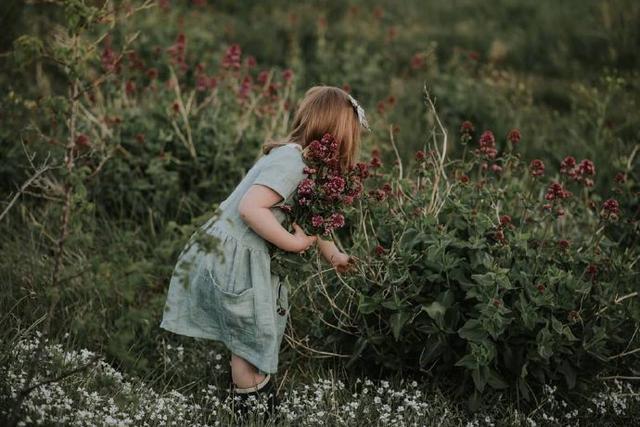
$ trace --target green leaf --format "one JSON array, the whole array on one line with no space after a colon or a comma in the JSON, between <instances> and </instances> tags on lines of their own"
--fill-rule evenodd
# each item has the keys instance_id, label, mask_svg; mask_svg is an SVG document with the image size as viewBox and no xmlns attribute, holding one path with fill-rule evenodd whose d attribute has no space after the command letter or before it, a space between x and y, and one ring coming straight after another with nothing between
<instances>
[{"instance_id":1,"label":"green leaf","mask_svg":"<svg viewBox=\"0 0 640 427\"><path fill-rule=\"evenodd\" d=\"M411 316L408 312L402 311L395 313L390 317L390 321L393 335L397 342L399 338L401 330L404 325Z\"/></svg>"},{"instance_id":2,"label":"green leaf","mask_svg":"<svg viewBox=\"0 0 640 427\"><path fill-rule=\"evenodd\" d=\"M378 300L368 296L361 294L359 300L358 309L360 313L365 314L369 314L374 312L380 305Z\"/></svg>"},{"instance_id":3,"label":"green leaf","mask_svg":"<svg viewBox=\"0 0 640 427\"><path fill-rule=\"evenodd\" d=\"M483 327L481 321L477 319L469 319L457 332L460 337L468 340L477 342L485 340L487 338L487 334Z\"/></svg>"},{"instance_id":4,"label":"green leaf","mask_svg":"<svg viewBox=\"0 0 640 427\"><path fill-rule=\"evenodd\" d=\"M433 301L431 304L427 305L423 305L422 308L423 311L427 312L427 313L431 319L438 319L436 318L441 317L445 314L446 310L446 306L445 308L441 303L437 301Z\"/></svg>"}]
</instances>

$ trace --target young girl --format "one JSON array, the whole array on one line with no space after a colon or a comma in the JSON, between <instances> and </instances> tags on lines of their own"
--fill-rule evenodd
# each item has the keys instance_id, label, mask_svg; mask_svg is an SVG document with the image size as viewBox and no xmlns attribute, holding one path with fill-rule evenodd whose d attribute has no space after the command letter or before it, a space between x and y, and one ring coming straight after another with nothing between
<instances>
[{"instance_id":1,"label":"young girl","mask_svg":"<svg viewBox=\"0 0 640 427\"><path fill-rule=\"evenodd\" d=\"M233 390L241 396L270 392L275 397L271 375L277 371L279 349L283 336L288 314L287 289L281 285L279 276L271 273L267 241L286 251L302 253L316 243L323 257L341 272L349 271L354 259L340 251L333 242L308 235L295 223L293 235L281 226L285 214L278 207L290 201L300 181L305 178L303 157L307 154L307 145L327 132L331 132L339 143L338 155L343 170L353 166L359 153L360 125L368 129L363 110L351 96L339 87L316 86L307 91L295 115L292 132L282 140L266 142L262 148L263 155L249 171L228 198L219 205L218 214L201 227L202 231L219 239L219 248L224 256L200 251L194 235L181 254L171 280L161 327L177 334L221 341L232 353L230 362Z\"/></svg>"}]
</instances>

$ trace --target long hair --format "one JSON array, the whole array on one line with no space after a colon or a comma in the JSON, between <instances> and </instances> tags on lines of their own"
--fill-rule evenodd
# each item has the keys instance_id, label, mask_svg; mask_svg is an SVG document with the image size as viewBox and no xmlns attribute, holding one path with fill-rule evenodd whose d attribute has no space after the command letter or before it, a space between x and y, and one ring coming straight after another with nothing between
<instances>
[{"instance_id":1,"label":"long hair","mask_svg":"<svg viewBox=\"0 0 640 427\"><path fill-rule=\"evenodd\" d=\"M267 155L272 148L289 143L299 144L303 149L304 154L309 143L314 140L319 139L327 132L331 133L339 144L338 153L339 163L342 170L347 170L354 166L359 156L360 148L360 123L355 110L349 100L348 95L342 88L321 85L312 87L308 89L297 110L292 125L292 131L283 138L274 140L270 139L262 145L262 153Z\"/></svg>"}]
</instances>

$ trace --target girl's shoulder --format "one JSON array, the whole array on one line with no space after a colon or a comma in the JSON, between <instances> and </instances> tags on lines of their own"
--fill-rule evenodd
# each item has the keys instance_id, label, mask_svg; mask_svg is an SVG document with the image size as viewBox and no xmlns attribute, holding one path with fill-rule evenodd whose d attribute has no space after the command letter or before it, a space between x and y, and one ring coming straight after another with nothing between
<instances>
[{"instance_id":1,"label":"girl's shoulder","mask_svg":"<svg viewBox=\"0 0 640 427\"><path fill-rule=\"evenodd\" d=\"M303 162L302 148L299 144L289 143L287 144L272 148L265 156L268 160L267 161L279 161L291 162L295 161L299 162Z\"/></svg>"}]
</instances>

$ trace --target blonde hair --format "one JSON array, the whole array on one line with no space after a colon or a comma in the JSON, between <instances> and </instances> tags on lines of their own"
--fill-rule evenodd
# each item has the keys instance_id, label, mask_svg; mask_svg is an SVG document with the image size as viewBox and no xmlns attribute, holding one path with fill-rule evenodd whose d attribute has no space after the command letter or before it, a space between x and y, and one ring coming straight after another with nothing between
<instances>
[{"instance_id":1,"label":"blonde hair","mask_svg":"<svg viewBox=\"0 0 640 427\"><path fill-rule=\"evenodd\" d=\"M262 146L262 153L267 154L275 147L290 143L299 144L303 149L304 154L309 143L314 140L319 139L327 132L331 133L339 144L338 152L339 164L343 171L354 166L359 155L360 149L360 124L357 114L349 100L347 92L337 87L320 85L309 88L297 109L294 119L291 132L283 138L274 140L269 139Z\"/></svg>"}]
</instances>

